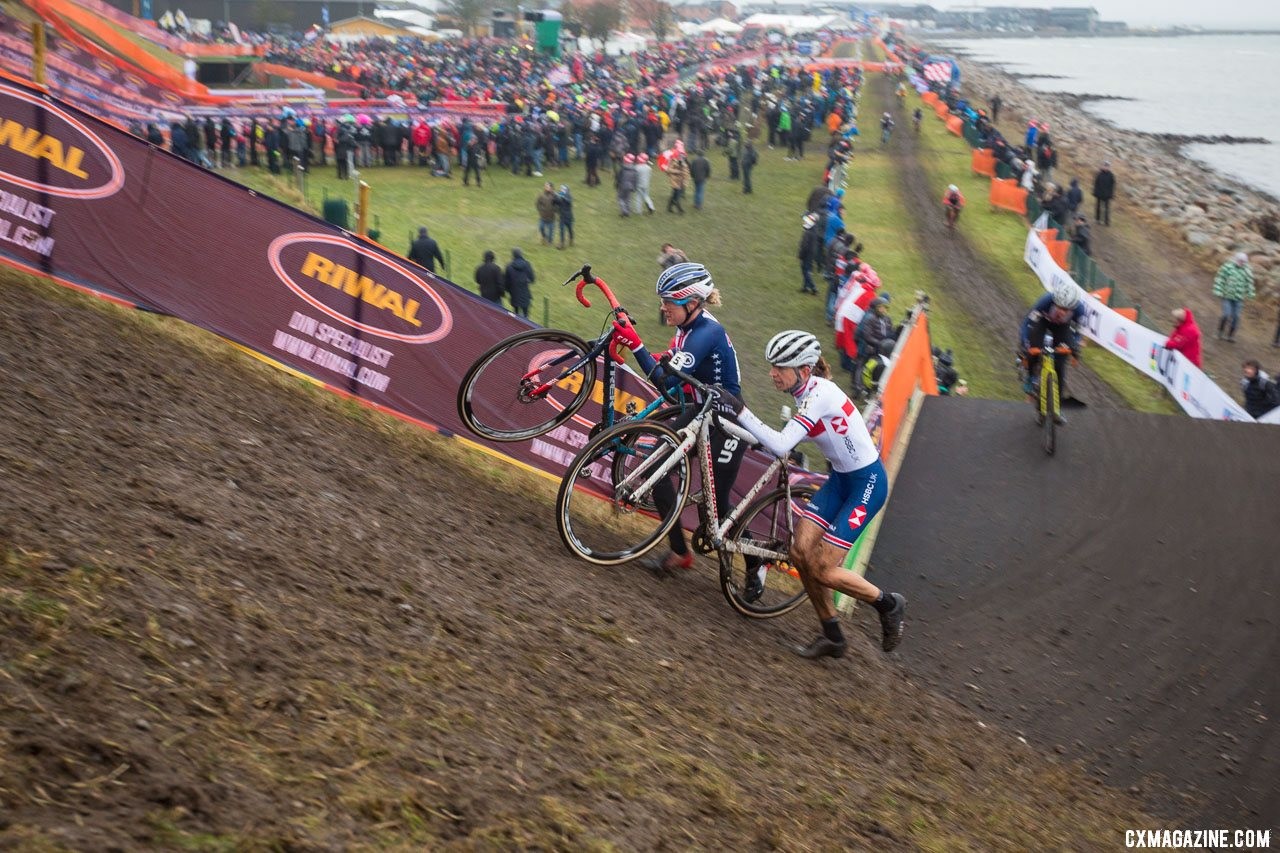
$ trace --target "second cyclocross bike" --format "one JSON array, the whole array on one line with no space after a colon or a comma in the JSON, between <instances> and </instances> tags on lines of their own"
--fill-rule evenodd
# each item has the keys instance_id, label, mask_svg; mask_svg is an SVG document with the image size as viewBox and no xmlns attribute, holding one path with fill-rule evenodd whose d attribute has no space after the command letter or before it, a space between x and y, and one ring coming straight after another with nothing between
<instances>
[{"instance_id":1,"label":"second cyclocross bike","mask_svg":"<svg viewBox=\"0 0 1280 853\"><path fill-rule=\"evenodd\" d=\"M596 429L613 425L617 419L615 365L624 361L613 340L613 320L626 325L631 321L604 280L593 275L589 263L564 282L565 286L577 280L576 297L587 308L592 304L582 291L590 283L600 288L611 308L601 335L589 344L570 332L552 329L533 329L505 339L484 352L467 371L458 390L457 409L461 421L477 435L498 442L516 442L543 435L574 417L594 394L598 360L604 355L600 421L583 423ZM630 417L649 417L666 402L678 404L680 399L664 394L646 405L640 400L630 400L624 409Z\"/></svg>"},{"instance_id":2,"label":"second cyclocross bike","mask_svg":"<svg viewBox=\"0 0 1280 853\"><path fill-rule=\"evenodd\" d=\"M787 613L803 602L806 594L797 570L789 563L789 551L798 517L792 506L809 499L817 490L809 484L794 484L788 460L776 457L733 509L722 519L716 507L710 431L714 426L751 445L759 444L747 431L714 413L715 392L700 381L670 366L667 356L659 362L666 371L700 393L702 400L689 424L677 430L654 420L630 420L599 433L584 446L565 473L557 498L557 526L563 542L575 554L598 565L614 565L637 558L652 549L679 520L690 491L691 458L696 461L703 484L691 501L697 504L700 523L691 540L698 553L718 552L721 588L731 607L745 615L762 619ZM665 516L656 510L654 489L662 482L670 483L676 499Z\"/></svg>"}]
</instances>

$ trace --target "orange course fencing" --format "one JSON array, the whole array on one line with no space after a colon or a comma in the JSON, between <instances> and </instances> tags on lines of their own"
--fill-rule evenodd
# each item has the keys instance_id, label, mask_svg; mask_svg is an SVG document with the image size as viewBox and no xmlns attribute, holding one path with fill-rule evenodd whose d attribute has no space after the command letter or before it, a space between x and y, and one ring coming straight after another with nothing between
<instances>
[{"instance_id":1,"label":"orange course fencing","mask_svg":"<svg viewBox=\"0 0 1280 853\"><path fill-rule=\"evenodd\" d=\"M918 386L926 395L936 396L939 392L934 372L927 314L920 310L917 315L916 325L907 338L900 352L896 353L891 372L880 396L881 416L879 441L882 458L887 461L892 455L897 435L908 410L911 398Z\"/></svg>"},{"instance_id":2,"label":"orange course fencing","mask_svg":"<svg viewBox=\"0 0 1280 853\"><path fill-rule=\"evenodd\" d=\"M921 96L922 101L926 104L931 105L936 105L939 101L938 95L932 91L926 91Z\"/></svg>"},{"instance_id":3,"label":"orange course fencing","mask_svg":"<svg viewBox=\"0 0 1280 853\"><path fill-rule=\"evenodd\" d=\"M946 126L948 131L955 135L959 136L963 136L964 122L960 116L953 115L946 118Z\"/></svg>"},{"instance_id":4,"label":"orange course fencing","mask_svg":"<svg viewBox=\"0 0 1280 853\"><path fill-rule=\"evenodd\" d=\"M1058 239L1058 231L1055 227L1038 231L1039 236L1053 258L1062 269L1069 269L1069 264L1067 258L1071 245L1069 241Z\"/></svg>"},{"instance_id":5,"label":"orange course fencing","mask_svg":"<svg viewBox=\"0 0 1280 853\"><path fill-rule=\"evenodd\" d=\"M1026 199L1027 191L1019 186L1015 178L1004 179L992 178L989 201L993 208L1008 210L1019 213L1025 216L1027 211Z\"/></svg>"},{"instance_id":6,"label":"orange course fencing","mask_svg":"<svg viewBox=\"0 0 1280 853\"><path fill-rule=\"evenodd\" d=\"M991 149L973 149L971 157L972 171L977 174L987 176L993 178L996 176L994 155Z\"/></svg>"}]
</instances>

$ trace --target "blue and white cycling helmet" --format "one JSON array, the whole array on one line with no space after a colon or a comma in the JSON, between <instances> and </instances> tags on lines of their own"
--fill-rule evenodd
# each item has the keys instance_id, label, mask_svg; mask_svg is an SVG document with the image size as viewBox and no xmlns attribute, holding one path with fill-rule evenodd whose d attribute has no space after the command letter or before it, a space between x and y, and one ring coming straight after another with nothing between
<instances>
[{"instance_id":1,"label":"blue and white cycling helmet","mask_svg":"<svg viewBox=\"0 0 1280 853\"><path fill-rule=\"evenodd\" d=\"M1059 283L1053 288L1052 299L1053 304L1065 310L1073 310L1078 306L1081 296L1080 288L1072 282L1064 281Z\"/></svg>"},{"instance_id":2,"label":"blue and white cycling helmet","mask_svg":"<svg viewBox=\"0 0 1280 853\"><path fill-rule=\"evenodd\" d=\"M670 300L682 306L694 298L705 301L715 288L710 274L701 263L685 262L673 265L662 272L657 281L656 291L661 299Z\"/></svg>"}]
</instances>

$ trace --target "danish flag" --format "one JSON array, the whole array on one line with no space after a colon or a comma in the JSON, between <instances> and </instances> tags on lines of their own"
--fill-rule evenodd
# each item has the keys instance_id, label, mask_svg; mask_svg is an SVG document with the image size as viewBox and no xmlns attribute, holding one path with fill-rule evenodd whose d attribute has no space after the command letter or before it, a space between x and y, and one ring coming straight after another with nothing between
<instances>
[{"instance_id":1,"label":"danish flag","mask_svg":"<svg viewBox=\"0 0 1280 853\"><path fill-rule=\"evenodd\" d=\"M866 519L867 513L865 504L856 507L850 515L848 520L851 528L856 529L860 528Z\"/></svg>"}]
</instances>

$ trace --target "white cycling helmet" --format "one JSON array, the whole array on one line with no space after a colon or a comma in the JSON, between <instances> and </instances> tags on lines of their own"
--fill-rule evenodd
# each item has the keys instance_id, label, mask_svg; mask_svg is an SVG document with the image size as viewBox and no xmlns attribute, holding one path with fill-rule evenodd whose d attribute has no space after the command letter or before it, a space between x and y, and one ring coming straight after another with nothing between
<instances>
[{"instance_id":1,"label":"white cycling helmet","mask_svg":"<svg viewBox=\"0 0 1280 853\"><path fill-rule=\"evenodd\" d=\"M776 334L767 344L765 350L765 360L773 366L791 368L815 365L821 355L821 347L817 338L810 333L798 330L788 330Z\"/></svg>"},{"instance_id":2,"label":"white cycling helmet","mask_svg":"<svg viewBox=\"0 0 1280 853\"><path fill-rule=\"evenodd\" d=\"M656 291L660 298L673 300L679 304L683 304L693 297L705 301L715 287L709 272L701 263L685 262L673 265L662 272L656 284Z\"/></svg>"},{"instance_id":3,"label":"white cycling helmet","mask_svg":"<svg viewBox=\"0 0 1280 853\"><path fill-rule=\"evenodd\" d=\"M948 186L948 191L953 193L960 192L956 184L952 184Z\"/></svg>"},{"instance_id":4,"label":"white cycling helmet","mask_svg":"<svg viewBox=\"0 0 1280 853\"><path fill-rule=\"evenodd\" d=\"M1080 302L1081 296L1079 287L1073 283L1064 281L1055 286L1052 296L1053 304L1065 310L1074 310Z\"/></svg>"}]
</instances>

